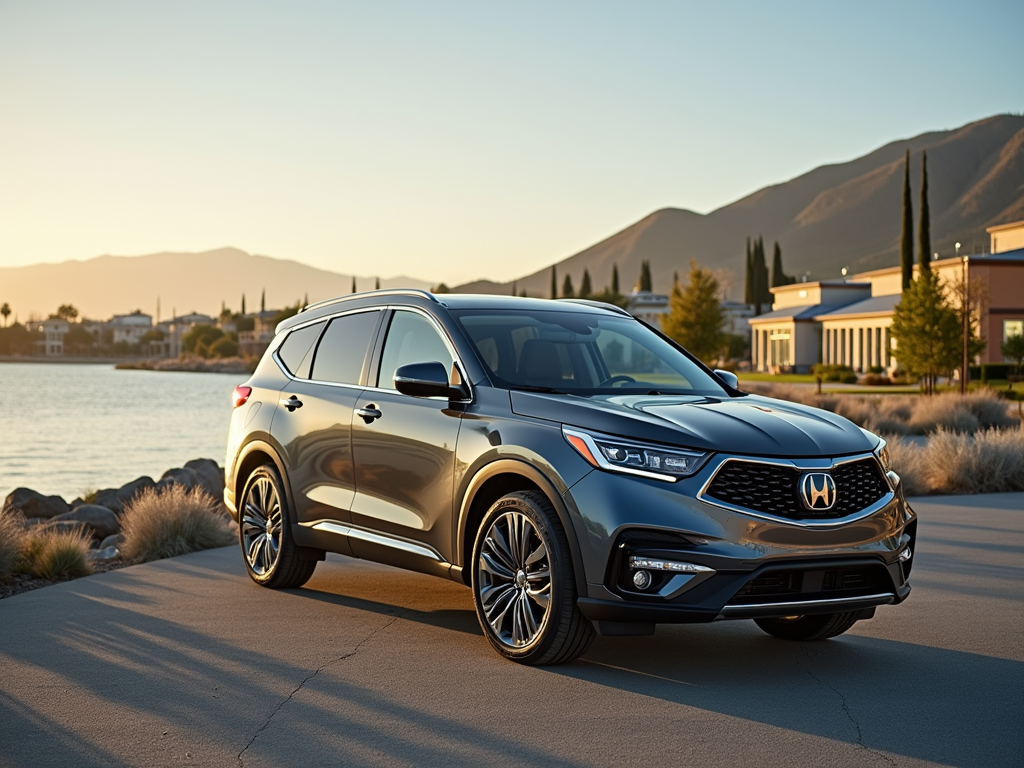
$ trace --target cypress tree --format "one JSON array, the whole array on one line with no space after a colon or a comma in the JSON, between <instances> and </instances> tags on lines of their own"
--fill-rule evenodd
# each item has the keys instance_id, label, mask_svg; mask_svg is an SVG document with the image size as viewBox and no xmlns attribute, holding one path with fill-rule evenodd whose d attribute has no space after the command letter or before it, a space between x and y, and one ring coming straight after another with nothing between
<instances>
[{"instance_id":1,"label":"cypress tree","mask_svg":"<svg viewBox=\"0 0 1024 768\"><path fill-rule=\"evenodd\" d=\"M931 251L930 238L930 215L928 195L927 161L926 152L922 152L922 175L920 203L921 207L919 233L919 264L922 272L930 270Z\"/></svg>"},{"instance_id":2,"label":"cypress tree","mask_svg":"<svg viewBox=\"0 0 1024 768\"><path fill-rule=\"evenodd\" d=\"M550 298L554 299L558 298L557 281L557 273L556 266L552 264L551 271Z\"/></svg>"},{"instance_id":3,"label":"cypress tree","mask_svg":"<svg viewBox=\"0 0 1024 768\"><path fill-rule=\"evenodd\" d=\"M637 285L637 290L651 292L652 290L652 283L650 265L649 261L645 260L641 262L641 270L639 279Z\"/></svg>"},{"instance_id":4,"label":"cypress tree","mask_svg":"<svg viewBox=\"0 0 1024 768\"><path fill-rule=\"evenodd\" d=\"M514 296L518 296L517 285L517 281L514 280L512 286L511 291L511 295Z\"/></svg>"},{"instance_id":5,"label":"cypress tree","mask_svg":"<svg viewBox=\"0 0 1024 768\"><path fill-rule=\"evenodd\" d=\"M378 290L380 289L380 280L378 276L375 281L375 289Z\"/></svg>"},{"instance_id":6,"label":"cypress tree","mask_svg":"<svg viewBox=\"0 0 1024 768\"><path fill-rule=\"evenodd\" d=\"M308 297L308 292L304 293L303 306L308 306L309 302Z\"/></svg>"},{"instance_id":7,"label":"cypress tree","mask_svg":"<svg viewBox=\"0 0 1024 768\"><path fill-rule=\"evenodd\" d=\"M913 277L913 234L912 211L910 180L910 156L909 149L906 151L903 194L902 226L900 248L900 255L902 271L902 289L904 293L909 287Z\"/></svg>"},{"instance_id":8,"label":"cypress tree","mask_svg":"<svg viewBox=\"0 0 1024 768\"><path fill-rule=\"evenodd\" d=\"M616 295L620 293L619 284L619 276L617 268L617 264L613 264L612 276L611 285L611 289L612 293Z\"/></svg>"},{"instance_id":9,"label":"cypress tree","mask_svg":"<svg viewBox=\"0 0 1024 768\"><path fill-rule=\"evenodd\" d=\"M244 315L246 314L246 308L245 295L243 292L241 299L241 314Z\"/></svg>"},{"instance_id":10,"label":"cypress tree","mask_svg":"<svg viewBox=\"0 0 1024 768\"><path fill-rule=\"evenodd\" d=\"M592 289L591 278L587 269L585 268L582 279L579 296L582 298L588 298L592 293Z\"/></svg>"},{"instance_id":11,"label":"cypress tree","mask_svg":"<svg viewBox=\"0 0 1024 768\"><path fill-rule=\"evenodd\" d=\"M261 300L260 309L261 313L265 311L266 310L265 301L265 288L264 288L261 293Z\"/></svg>"},{"instance_id":12,"label":"cypress tree","mask_svg":"<svg viewBox=\"0 0 1024 768\"><path fill-rule=\"evenodd\" d=\"M356 279L354 275L352 278L351 289L351 293L354 293L353 294L357 292L356 281Z\"/></svg>"},{"instance_id":13,"label":"cypress tree","mask_svg":"<svg viewBox=\"0 0 1024 768\"><path fill-rule=\"evenodd\" d=\"M754 281L753 258L751 246L751 240L748 235L746 245L745 277L744 288L744 303L748 305L754 304Z\"/></svg>"},{"instance_id":14,"label":"cypress tree","mask_svg":"<svg viewBox=\"0 0 1024 768\"><path fill-rule=\"evenodd\" d=\"M571 298L575 297L575 293L571 276L570 274L566 274L563 283L562 292L562 296L566 298Z\"/></svg>"},{"instance_id":15,"label":"cypress tree","mask_svg":"<svg viewBox=\"0 0 1024 768\"><path fill-rule=\"evenodd\" d=\"M783 269L781 253L781 248L776 240L774 246L773 262L771 274L771 287L777 287L792 284L796 282L795 277L786 275Z\"/></svg>"}]
</instances>

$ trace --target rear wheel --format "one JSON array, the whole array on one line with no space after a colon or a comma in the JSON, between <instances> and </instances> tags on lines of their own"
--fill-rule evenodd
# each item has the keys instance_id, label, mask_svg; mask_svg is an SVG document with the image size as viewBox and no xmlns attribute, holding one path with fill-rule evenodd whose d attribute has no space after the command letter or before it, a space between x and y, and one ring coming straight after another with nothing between
<instances>
[{"instance_id":1,"label":"rear wheel","mask_svg":"<svg viewBox=\"0 0 1024 768\"><path fill-rule=\"evenodd\" d=\"M766 633L778 638L799 641L812 641L823 640L840 635L852 627L858 619L858 612L839 613L758 619L753 620Z\"/></svg>"},{"instance_id":2,"label":"rear wheel","mask_svg":"<svg viewBox=\"0 0 1024 768\"><path fill-rule=\"evenodd\" d=\"M574 572L567 537L549 500L542 494L534 492L516 492L499 499L487 513L477 533L473 554L472 579L475 605L481 626L490 644L503 656L519 663L531 665L560 664L576 658L587 650L594 637L594 628L578 609Z\"/></svg>"},{"instance_id":3,"label":"rear wheel","mask_svg":"<svg viewBox=\"0 0 1024 768\"><path fill-rule=\"evenodd\" d=\"M298 549L292 539L288 520L286 498L279 475L272 465L263 465L254 470L246 481L240 506L239 541L247 571L254 582L269 588L296 588L306 583L315 570L316 560L300 559Z\"/></svg>"}]
</instances>

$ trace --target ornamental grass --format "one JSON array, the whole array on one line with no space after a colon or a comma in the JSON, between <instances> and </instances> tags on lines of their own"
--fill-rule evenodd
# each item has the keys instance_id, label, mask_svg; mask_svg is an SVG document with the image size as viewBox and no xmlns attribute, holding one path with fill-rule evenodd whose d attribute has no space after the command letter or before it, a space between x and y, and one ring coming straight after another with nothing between
<instances>
[{"instance_id":1,"label":"ornamental grass","mask_svg":"<svg viewBox=\"0 0 1024 768\"><path fill-rule=\"evenodd\" d=\"M234 542L235 536L230 527L230 520L215 500L200 488L189 490L178 484L162 489L147 489L137 496L127 507L121 518L123 543L119 548L122 554L137 563L182 555L206 549L225 546Z\"/></svg>"}]
</instances>

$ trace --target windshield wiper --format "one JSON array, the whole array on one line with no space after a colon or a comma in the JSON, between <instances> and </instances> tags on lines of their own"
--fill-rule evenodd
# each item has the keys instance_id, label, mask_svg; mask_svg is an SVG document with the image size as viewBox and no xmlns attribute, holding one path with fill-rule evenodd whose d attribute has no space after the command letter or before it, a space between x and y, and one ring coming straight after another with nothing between
<instances>
[{"instance_id":1,"label":"windshield wiper","mask_svg":"<svg viewBox=\"0 0 1024 768\"><path fill-rule=\"evenodd\" d=\"M554 394L564 395L569 394L564 391L549 387L532 385L516 384L509 386L509 388L514 390L532 392Z\"/></svg>"}]
</instances>

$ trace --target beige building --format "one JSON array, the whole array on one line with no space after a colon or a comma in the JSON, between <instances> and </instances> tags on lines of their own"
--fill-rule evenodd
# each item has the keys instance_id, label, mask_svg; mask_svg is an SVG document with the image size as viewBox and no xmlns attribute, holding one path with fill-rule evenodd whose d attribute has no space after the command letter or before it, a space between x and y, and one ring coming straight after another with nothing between
<instances>
[{"instance_id":1,"label":"beige building","mask_svg":"<svg viewBox=\"0 0 1024 768\"><path fill-rule=\"evenodd\" d=\"M765 372L808 372L815 363L845 364L862 373L875 366L892 372L898 365L898 351L889 333L893 310L900 299L902 278L899 266L852 275L847 280L798 283L771 289L774 299L772 311L750 319L753 370ZM1004 362L1000 346L1007 337L1024 333L1024 221L988 229L992 239L991 253L933 260L931 266L949 289L965 278L971 285L980 286L986 299L979 330L987 346L975 362L988 363ZM1017 245L1009 251L1002 248Z\"/></svg>"}]
</instances>

